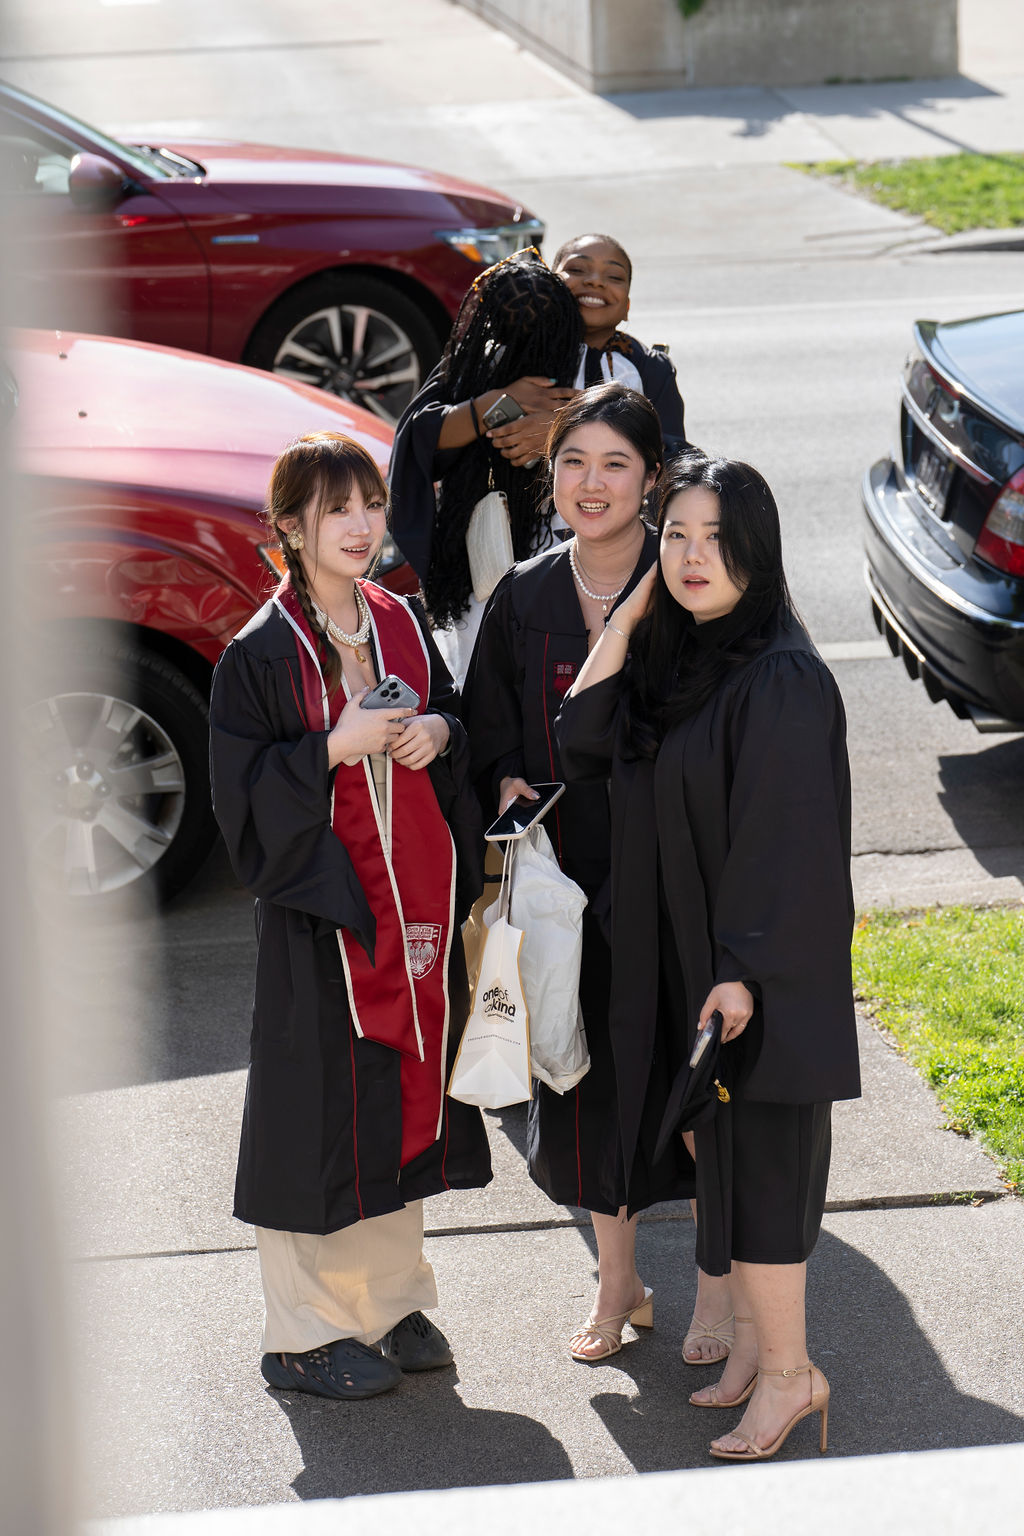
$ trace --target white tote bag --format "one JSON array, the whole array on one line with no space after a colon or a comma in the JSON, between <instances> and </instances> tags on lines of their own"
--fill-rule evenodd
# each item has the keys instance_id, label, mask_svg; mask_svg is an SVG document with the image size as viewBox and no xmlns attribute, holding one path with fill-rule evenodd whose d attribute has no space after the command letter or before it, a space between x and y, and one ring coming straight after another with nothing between
<instances>
[{"instance_id":1,"label":"white tote bag","mask_svg":"<svg viewBox=\"0 0 1024 1536\"><path fill-rule=\"evenodd\" d=\"M510 919L523 933L519 969L530 1018L531 1065L534 1076L560 1094L574 1087L589 1070L590 1060L579 1001L579 985L582 949L582 915L588 899L578 885L561 870L546 832L539 824L516 842L511 889Z\"/></svg>"},{"instance_id":2,"label":"white tote bag","mask_svg":"<svg viewBox=\"0 0 1024 1536\"><path fill-rule=\"evenodd\" d=\"M494 1110L532 1098L530 1067L530 1020L520 978L519 959L524 934L508 922L509 884L514 843L506 851L499 899L482 914L486 932L471 1010L449 1082L448 1094L459 1101Z\"/></svg>"}]
</instances>

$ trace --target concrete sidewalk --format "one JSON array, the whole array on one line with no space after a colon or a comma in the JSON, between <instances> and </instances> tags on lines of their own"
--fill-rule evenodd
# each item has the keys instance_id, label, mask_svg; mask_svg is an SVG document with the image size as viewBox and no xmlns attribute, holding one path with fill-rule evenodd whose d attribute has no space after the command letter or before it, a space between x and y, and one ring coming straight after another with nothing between
<instances>
[{"instance_id":1,"label":"concrete sidewalk","mask_svg":"<svg viewBox=\"0 0 1024 1536\"><path fill-rule=\"evenodd\" d=\"M838 1107L830 1204L810 1280L811 1349L834 1387L830 1458L818 1463L809 1425L795 1432L779 1463L744 1477L707 1468L708 1418L686 1404L687 1391L715 1377L683 1366L678 1351L693 1305L693 1230L686 1209L656 1209L640 1225L641 1271L657 1293L657 1328L597 1368L573 1364L564 1343L590 1307L596 1266L591 1235L581 1212L554 1207L528 1182L523 1162L523 1109L488 1116L497 1177L488 1191L430 1202L428 1250L441 1283L440 1321L457 1349L458 1369L407 1380L392 1396L358 1405L270 1393L257 1375L261 1296L252 1234L229 1217L253 967L250 905L218 864L161 922L97 931L85 971L66 977L76 1093L60 1111L78 1343L73 1361L86 1407L85 1508L113 1533L391 1528L520 1530L529 1520L591 1535L631 1522L684 1521L689 1530L798 1530L865 1522L879 1532L912 1530L927 1495L929 1532L961 1531L968 1521L1014 1530L1019 1450L978 1450L1023 1439L1024 1366L1018 1350L1024 1203L1004 1195L992 1165L976 1146L944 1129L933 1096L875 1032L864 1029L866 1098ZM119 132L231 135L430 163L510 190L549 217L549 249L578 228L611 224L642 262L644 284L664 303L688 303L693 264L702 263L703 303L732 297L756 263L764 292L772 291L772 263L800 262L803 300L834 293L839 262L922 242L919 223L800 176L780 161L1024 148L1024 37L1017 0L964 0L963 74L953 81L593 99L445 0L294 0L283 39L268 0L178 0L171 6L89 6L23 0L18 28L6 41L4 75ZM96 1042L114 1031L147 1042L142 1056L121 1055L115 1074L97 1062ZM371 1503L313 1504L369 1493L394 1495ZM491 1485L554 1482L553 1486L486 1493ZM892 270L890 284L913 286L916 273ZM185 1522L147 1512L198 1512Z\"/></svg>"},{"instance_id":2,"label":"concrete sidewalk","mask_svg":"<svg viewBox=\"0 0 1024 1536\"><path fill-rule=\"evenodd\" d=\"M565 1341L589 1310L596 1270L592 1236L584 1212L552 1205L527 1179L523 1157L525 1107L488 1115L496 1178L488 1190L429 1201L427 1250L440 1282L440 1321L455 1347L458 1369L407 1379L394 1394L357 1405L266 1390L257 1371L262 1298L252 1233L228 1216L243 1078L241 1069L200 1071L203 1061L242 1062L252 958L250 902L216 866L188 902L135 935L134 948L147 962L124 1006L138 1014L143 1037L179 1054L160 1060L152 1082L140 1061L137 1082L73 1097L61 1110L77 1328L77 1369L86 1393L87 1512L112 1520L103 1532L160 1531L159 1522L120 1525L113 1517L251 1506L394 1492L598 1478L704 1468L712 1425L686 1402L686 1393L715 1375L683 1366L679 1352L693 1301L693 1230L687 1207L659 1207L641 1218L638 1242L641 1272L656 1294L656 1330L634 1339L607 1364L586 1368L569 1359ZM933 1095L876 1032L863 1028L865 1097L836 1107L834 1163L823 1234L810 1266L810 1347L833 1387L830 1459L1012 1443L1024 1438L1024 1361L1005 1342L1018 1336L1024 1203L1005 1195L992 1164L974 1144L944 1129ZM102 977L115 975L127 934L115 929L96 935L74 990L96 997L76 1023L83 1042L99 1037L105 1023ZM795 1433L780 1459L794 1475L812 1469L787 1465L818 1456L807 1426ZM592 1503L585 1499L569 1529L582 1529ZM200 964L203 943L217 946L215 965ZM202 1026L193 1045L181 1037L189 1019Z\"/></svg>"}]
</instances>

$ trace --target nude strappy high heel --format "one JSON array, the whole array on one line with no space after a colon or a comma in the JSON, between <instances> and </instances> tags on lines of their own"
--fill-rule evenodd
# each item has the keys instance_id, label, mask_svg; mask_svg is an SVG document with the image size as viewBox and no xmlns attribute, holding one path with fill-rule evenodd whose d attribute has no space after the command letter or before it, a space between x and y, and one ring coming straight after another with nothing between
<instances>
[{"instance_id":1,"label":"nude strappy high heel","mask_svg":"<svg viewBox=\"0 0 1024 1536\"><path fill-rule=\"evenodd\" d=\"M797 1423L815 1413L821 1414L820 1441L820 1452L825 1452L827 1448L827 1428L830 1388L826 1378L810 1361L800 1367L783 1370L762 1370L758 1374L782 1376L789 1378L808 1372L811 1386L811 1402L794 1414L773 1442L766 1447L760 1447L748 1437L738 1431L731 1431L734 1437L743 1441L746 1449L742 1451L732 1451L709 1446L710 1453L717 1458L738 1461L751 1461L767 1459L775 1455L782 1446ZM821 1389L815 1390L815 1376L819 1377L822 1384Z\"/></svg>"},{"instance_id":2,"label":"nude strappy high heel","mask_svg":"<svg viewBox=\"0 0 1024 1536\"><path fill-rule=\"evenodd\" d=\"M636 1328L653 1328L653 1290L644 1286L644 1296L641 1303L619 1315L599 1320L589 1318L586 1324L572 1336L569 1342L571 1357L583 1363L595 1363L608 1358L622 1349L622 1330L627 1320ZM584 1353L583 1346L596 1342L604 1346L600 1353Z\"/></svg>"},{"instance_id":3,"label":"nude strappy high heel","mask_svg":"<svg viewBox=\"0 0 1024 1536\"><path fill-rule=\"evenodd\" d=\"M690 1394L689 1401L692 1405L704 1408L733 1408L741 1405L752 1395L757 1381L758 1372L756 1368L750 1379L737 1397L727 1400L718 1396L718 1382L709 1389L698 1389L711 1391L712 1397L701 1400L694 1394ZM735 1317L735 1323L753 1323L751 1318ZM703 1363L709 1365L717 1362L708 1361ZM692 1365L698 1362L685 1362Z\"/></svg>"}]
</instances>

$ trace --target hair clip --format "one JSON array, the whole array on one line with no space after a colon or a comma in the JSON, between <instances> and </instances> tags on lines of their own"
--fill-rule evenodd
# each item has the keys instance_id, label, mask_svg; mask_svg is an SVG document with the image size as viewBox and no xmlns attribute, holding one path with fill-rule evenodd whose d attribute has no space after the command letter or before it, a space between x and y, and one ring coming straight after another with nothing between
<instances>
[{"instance_id":1,"label":"hair clip","mask_svg":"<svg viewBox=\"0 0 1024 1536\"><path fill-rule=\"evenodd\" d=\"M470 286L470 291L474 291L497 270L507 264L526 256L531 256L547 269L547 264L537 247L529 246L513 252L494 263L476 276Z\"/></svg>"}]
</instances>

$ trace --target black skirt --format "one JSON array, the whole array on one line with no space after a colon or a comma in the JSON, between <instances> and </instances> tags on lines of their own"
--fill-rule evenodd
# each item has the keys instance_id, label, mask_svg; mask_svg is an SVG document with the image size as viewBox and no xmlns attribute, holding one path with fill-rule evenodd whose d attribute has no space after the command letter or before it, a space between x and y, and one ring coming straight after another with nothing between
<instances>
[{"instance_id":1,"label":"black skirt","mask_svg":"<svg viewBox=\"0 0 1024 1536\"><path fill-rule=\"evenodd\" d=\"M728 1104L719 1104L713 1120L695 1131L698 1216L696 1252L698 1266L711 1276L728 1273L732 1261L766 1264L796 1264L806 1260L816 1244L823 1215L831 1152L831 1103L797 1105L752 1101L736 1092Z\"/></svg>"},{"instance_id":2,"label":"black skirt","mask_svg":"<svg viewBox=\"0 0 1024 1536\"><path fill-rule=\"evenodd\" d=\"M747 1263L787 1264L804 1262L817 1243L824 1208L831 1152L831 1102L802 1105L751 1100L744 1096L744 1085L760 1052L762 1025L758 1007L743 1034L722 1049L720 1076L731 1092L730 1102L718 1104L711 1122L695 1129L697 1221L696 1257L699 1267L710 1276L727 1274L733 1259ZM659 928L660 975L659 996L659 1037L674 1036L678 1042L669 1067L677 1070L683 1041L688 1054L696 1037L699 1013L705 998L689 1000L662 889Z\"/></svg>"},{"instance_id":3,"label":"black skirt","mask_svg":"<svg viewBox=\"0 0 1024 1536\"><path fill-rule=\"evenodd\" d=\"M590 1069L575 1088L561 1095L534 1081L528 1124L528 1169L533 1180L555 1202L613 1216L627 1203L624 1169L618 1126L616 1075L608 1022L608 1005L611 983L611 952L590 909L584 911L580 999L591 1062ZM681 1142L655 1163L646 1145L640 1149L640 1156L648 1156L645 1205L689 1197L694 1193L693 1164Z\"/></svg>"}]
</instances>

